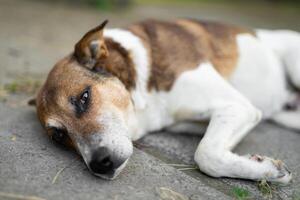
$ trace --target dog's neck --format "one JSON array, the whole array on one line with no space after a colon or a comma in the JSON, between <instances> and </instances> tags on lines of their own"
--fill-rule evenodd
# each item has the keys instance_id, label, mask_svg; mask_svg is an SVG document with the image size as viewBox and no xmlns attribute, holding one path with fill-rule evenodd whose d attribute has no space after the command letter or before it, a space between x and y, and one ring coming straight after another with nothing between
<instances>
[{"instance_id":1,"label":"dog's neck","mask_svg":"<svg viewBox=\"0 0 300 200\"><path fill-rule=\"evenodd\" d=\"M146 104L147 88L147 84L149 76L149 58L147 52L140 39L136 36L130 32L122 29L105 29L104 32L104 36L107 41L112 40L111 44L108 45L108 48L120 48L116 51L120 52L121 51L120 47L126 51L130 58L132 63L132 68L125 69L127 75L122 77L118 76L120 80L124 83L126 87L132 86L131 91L132 98L136 109L141 109L145 108ZM116 43L120 45L119 47L112 43ZM127 54L124 51L123 54ZM128 74L132 74L129 77Z\"/></svg>"}]
</instances>

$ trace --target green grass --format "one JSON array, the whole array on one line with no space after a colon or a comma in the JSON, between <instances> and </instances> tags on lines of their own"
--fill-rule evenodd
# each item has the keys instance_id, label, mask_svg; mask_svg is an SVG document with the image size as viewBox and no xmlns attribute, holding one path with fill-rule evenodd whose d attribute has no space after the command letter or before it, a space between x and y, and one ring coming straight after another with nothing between
<instances>
[{"instance_id":1,"label":"green grass","mask_svg":"<svg viewBox=\"0 0 300 200\"><path fill-rule=\"evenodd\" d=\"M235 200L244 200L249 199L250 195L250 192L247 190L243 188L237 187L233 187L235 188L232 188L231 192Z\"/></svg>"},{"instance_id":2,"label":"green grass","mask_svg":"<svg viewBox=\"0 0 300 200\"><path fill-rule=\"evenodd\" d=\"M190 3L206 3L204 2L211 3L229 3L227 4L234 3L246 3L249 1L245 0L132 0L133 2L142 3L158 3L156 2L163 3L181 3L185 4ZM256 3L262 3L281 4L299 4L300 2L300 1L288 0L267 0L263 1L259 0L254 0L251 2Z\"/></svg>"},{"instance_id":3,"label":"green grass","mask_svg":"<svg viewBox=\"0 0 300 200\"><path fill-rule=\"evenodd\" d=\"M257 185L258 189L266 199L272 199L273 195L273 193L277 191L276 186L277 185L271 185L265 180L263 180L257 183L259 184Z\"/></svg>"},{"instance_id":4,"label":"green grass","mask_svg":"<svg viewBox=\"0 0 300 200\"><path fill-rule=\"evenodd\" d=\"M299 191L294 193L292 199L293 200L300 200L300 189Z\"/></svg>"},{"instance_id":5,"label":"green grass","mask_svg":"<svg viewBox=\"0 0 300 200\"><path fill-rule=\"evenodd\" d=\"M113 6L113 3L111 1L107 0L89 0L88 2L92 5L99 9L104 10L111 10Z\"/></svg>"},{"instance_id":6,"label":"green grass","mask_svg":"<svg viewBox=\"0 0 300 200\"><path fill-rule=\"evenodd\" d=\"M41 86L41 82L39 80L20 78L22 79L17 79L9 83L3 84L5 85L0 85L0 99L1 101L5 101L7 96L11 94L27 94L31 95L35 94L40 87Z\"/></svg>"},{"instance_id":7,"label":"green grass","mask_svg":"<svg viewBox=\"0 0 300 200\"><path fill-rule=\"evenodd\" d=\"M37 80L29 79L21 79L19 80L14 80L13 82L6 84L3 86L2 86L5 91L10 94L18 93L22 93L31 94L35 93L40 86L41 84L41 82Z\"/></svg>"},{"instance_id":8,"label":"green grass","mask_svg":"<svg viewBox=\"0 0 300 200\"><path fill-rule=\"evenodd\" d=\"M263 0L255 0L251 1L243 0L132 0L134 3L146 5L180 5L201 6L206 4L211 5L215 5L232 6L246 6L246 7L250 6L259 7L257 6L268 7L279 7L283 9L298 9L300 6L300 0L299 1L287 0L281 0L275 1L267 0L261 1Z\"/></svg>"},{"instance_id":9,"label":"green grass","mask_svg":"<svg viewBox=\"0 0 300 200\"><path fill-rule=\"evenodd\" d=\"M258 183L258 188L261 193L265 196L272 196L272 189L268 183L264 180L262 180L262 181Z\"/></svg>"}]
</instances>

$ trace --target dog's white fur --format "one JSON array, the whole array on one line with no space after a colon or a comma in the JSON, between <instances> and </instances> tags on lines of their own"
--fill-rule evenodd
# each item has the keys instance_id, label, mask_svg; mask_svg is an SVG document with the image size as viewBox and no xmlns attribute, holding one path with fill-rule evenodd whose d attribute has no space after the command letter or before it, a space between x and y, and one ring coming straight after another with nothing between
<instances>
[{"instance_id":1,"label":"dog's white fur","mask_svg":"<svg viewBox=\"0 0 300 200\"><path fill-rule=\"evenodd\" d=\"M104 37L111 38L116 42L122 44L123 48L124 48L131 53L132 61L133 59L134 66L138 66L140 67L136 68L137 76L137 83L136 90L132 92L132 97L134 100L135 105L136 109L144 109L146 105L147 93L147 83L149 75L150 68L149 65L149 61L146 49L144 47L141 43L140 39L132 34L131 32L122 30L123 29L105 29L104 32Z\"/></svg>"},{"instance_id":2,"label":"dog's white fur","mask_svg":"<svg viewBox=\"0 0 300 200\"><path fill-rule=\"evenodd\" d=\"M292 93L288 90L285 72L290 76L292 81L296 86L300 88L300 35L296 33L287 31L273 31L257 30L257 38L249 34L241 34L236 37L239 51L239 56L237 69L227 82L215 69L210 62L200 64L196 69L185 72L176 80L171 90L167 92L148 91L146 87L149 76L149 64L147 52L139 38L128 31L120 29L104 30L104 36L112 38L130 52L137 71L137 89L131 93L135 108L137 122L131 124L129 131L133 140L137 140L150 131L157 130L183 120L197 120L210 119L210 123L204 137L201 141L195 153L195 161L203 172L215 177L226 177L243 178L257 180L264 179L271 181L286 183L290 181L291 175L284 165L270 158L264 157L259 161L250 156L240 156L231 152L231 151L249 131L263 118L273 119L280 123L293 128L300 128L298 121L300 113L282 111L283 105L289 101Z\"/></svg>"}]
</instances>

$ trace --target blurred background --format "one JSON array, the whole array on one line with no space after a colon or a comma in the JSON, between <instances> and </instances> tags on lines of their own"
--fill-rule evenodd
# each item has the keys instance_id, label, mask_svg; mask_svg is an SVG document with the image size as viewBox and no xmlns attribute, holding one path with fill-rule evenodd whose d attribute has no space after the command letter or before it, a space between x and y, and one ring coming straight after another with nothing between
<instances>
[{"instance_id":1,"label":"blurred background","mask_svg":"<svg viewBox=\"0 0 300 200\"><path fill-rule=\"evenodd\" d=\"M34 96L37 90L44 81L49 71L58 60L73 51L74 45L89 29L98 25L105 19L109 20L108 28L123 27L130 23L148 18L154 18L168 20L183 17L218 21L255 28L272 29L288 29L300 31L300 2L296 0L0 0L0 191L34 195L47 197L54 195L60 199L69 195L81 195L81 199L89 199L85 195L96 198L100 194L104 200L112 194L129 195L155 195L157 186L169 186L190 195L191 199L200 199L194 194L208 194L206 186L202 189L203 185L207 185L237 199L285 199L300 200L300 179L299 134L287 130L268 123L263 123L244 139L237 149L238 154L253 153L260 153L284 160L294 173L294 182L287 187L269 190L253 182L228 179L213 179L196 171L186 171L187 176L171 171L166 167L166 163L174 163L193 164L193 154L200 138L181 135L163 134L148 135L142 143L148 153L161 160L159 162L141 151L137 151L123 178L113 182L105 182L90 175L82 162L73 163L74 156L57 148L46 138L33 110L27 106L27 100ZM70 166L59 177L57 186L51 183L63 167ZM199 185L180 184L197 180ZM158 169L156 165L164 166Z\"/></svg>"},{"instance_id":2,"label":"blurred background","mask_svg":"<svg viewBox=\"0 0 300 200\"><path fill-rule=\"evenodd\" d=\"M133 22L147 18L168 19L187 17L221 21L234 24L257 28L280 29L290 29L300 31L300 2L296 0L192 0L0 0L0 25L1 29L0 34L0 70L0 97L7 93L28 92L33 94L44 79L56 61L69 53L73 50L73 46L82 36L86 32L100 23L105 19L109 19L108 27L121 27Z\"/></svg>"}]
</instances>

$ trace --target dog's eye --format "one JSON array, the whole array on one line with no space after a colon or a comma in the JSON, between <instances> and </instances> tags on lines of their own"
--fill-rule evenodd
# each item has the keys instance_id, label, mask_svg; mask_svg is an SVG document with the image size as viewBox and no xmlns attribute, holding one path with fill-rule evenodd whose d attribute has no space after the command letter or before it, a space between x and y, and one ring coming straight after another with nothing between
<instances>
[{"instance_id":1,"label":"dog's eye","mask_svg":"<svg viewBox=\"0 0 300 200\"><path fill-rule=\"evenodd\" d=\"M82 104L86 104L89 98L89 91L88 90L86 91L81 95L80 99L80 103Z\"/></svg>"},{"instance_id":2,"label":"dog's eye","mask_svg":"<svg viewBox=\"0 0 300 200\"><path fill-rule=\"evenodd\" d=\"M78 117L80 117L83 113L87 111L91 97L91 88L89 85L80 95L76 97L74 96L70 97L70 103L74 106L77 118Z\"/></svg>"},{"instance_id":3,"label":"dog's eye","mask_svg":"<svg viewBox=\"0 0 300 200\"><path fill-rule=\"evenodd\" d=\"M66 135L65 131L60 129L54 128L52 132L52 137L50 138L54 139L52 140L60 144L64 144L64 143L66 139Z\"/></svg>"}]
</instances>

